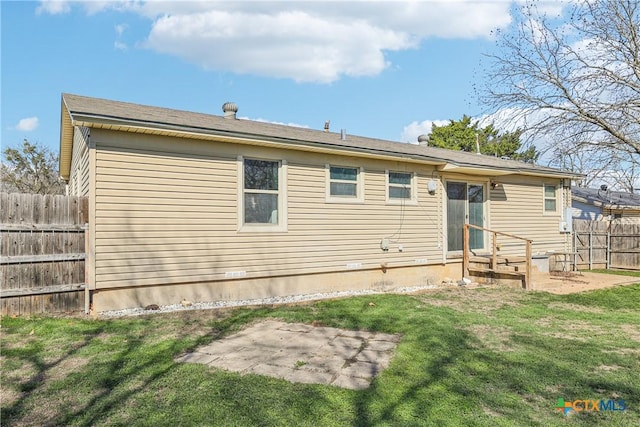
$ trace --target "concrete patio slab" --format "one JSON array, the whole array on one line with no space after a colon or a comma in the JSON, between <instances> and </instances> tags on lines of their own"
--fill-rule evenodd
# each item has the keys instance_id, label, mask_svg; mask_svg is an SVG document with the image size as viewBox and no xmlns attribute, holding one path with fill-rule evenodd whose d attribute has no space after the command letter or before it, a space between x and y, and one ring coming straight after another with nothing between
<instances>
[{"instance_id":1,"label":"concrete patio slab","mask_svg":"<svg viewBox=\"0 0 640 427\"><path fill-rule=\"evenodd\" d=\"M268 320L255 324L233 335L200 347L193 352L176 357L176 362L198 363L217 368L243 373L250 373L282 378L292 382L325 384L352 389L363 389L369 387L371 380L388 366L401 336L363 331L352 331L326 327L317 327L305 324L293 324L272 320Z\"/></svg>"}]
</instances>

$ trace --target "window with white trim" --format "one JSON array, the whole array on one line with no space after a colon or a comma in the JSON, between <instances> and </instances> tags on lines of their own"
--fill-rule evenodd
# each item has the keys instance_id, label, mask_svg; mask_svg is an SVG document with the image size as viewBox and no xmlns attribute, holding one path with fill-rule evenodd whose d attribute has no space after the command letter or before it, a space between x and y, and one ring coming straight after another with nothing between
<instances>
[{"instance_id":1,"label":"window with white trim","mask_svg":"<svg viewBox=\"0 0 640 427\"><path fill-rule=\"evenodd\" d=\"M557 197L556 186L551 184L544 184L544 213L557 213Z\"/></svg>"},{"instance_id":2,"label":"window with white trim","mask_svg":"<svg viewBox=\"0 0 640 427\"><path fill-rule=\"evenodd\" d=\"M362 170L357 167L335 166L327 165L327 200L341 202L360 202L363 198Z\"/></svg>"},{"instance_id":3,"label":"window with white trim","mask_svg":"<svg viewBox=\"0 0 640 427\"><path fill-rule=\"evenodd\" d=\"M241 206L239 217L241 228L248 230L280 231L281 228L286 227L285 221L286 217L283 187L284 187L286 170L284 161L264 160L244 158L240 158L241 168Z\"/></svg>"},{"instance_id":4,"label":"window with white trim","mask_svg":"<svg viewBox=\"0 0 640 427\"><path fill-rule=\"evenodd\" d=\"M413 173L391 171L387 171L387 201L392 202L406 202L414 200L414 187L413 183L414 177Z\"/></svg>"}]
</instances>

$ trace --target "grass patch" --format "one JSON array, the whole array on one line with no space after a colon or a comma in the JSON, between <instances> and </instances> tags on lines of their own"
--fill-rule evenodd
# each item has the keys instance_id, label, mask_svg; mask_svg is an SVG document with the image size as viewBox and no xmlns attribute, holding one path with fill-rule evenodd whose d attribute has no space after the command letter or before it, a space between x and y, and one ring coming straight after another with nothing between
<instances>
[{"instance_id":1,"label":"grass patch","mask_svg":"<svg viewBox=\"0 0 640 427\"><path fill-rule=\"evenodd\" d=\"M634 277L640 277L640 271L625 270L605 269L595 269L593 270L589 270L589 271L597 273L613 274Z\"/></svg>"},{"instance_id":2,"label":"grass patch","mask_svg":"<svg viewBox=\"0 0 640 427\"><path fill-rule=\"evenodd\" d=\"M289 306L186 312L110 320L92 320L49 318L22 319L2 318L2 352L0 357L2 426L47 425L237 425L297 425L301 426L396 425L510 426L515 425L640 425L640 284L572 295L560 295L504 289L444 289L413 296L376 295ZM174 363L174 358L183 352L225 336L264 318L399 334L403 335L389 367L366 390L354 391L330 386L299 384L257 375L241 375L199 365ZM559 399L624 399L628 409L622 412L581 413L565 418L555 407Z\"/></svg>"}]
</instances>

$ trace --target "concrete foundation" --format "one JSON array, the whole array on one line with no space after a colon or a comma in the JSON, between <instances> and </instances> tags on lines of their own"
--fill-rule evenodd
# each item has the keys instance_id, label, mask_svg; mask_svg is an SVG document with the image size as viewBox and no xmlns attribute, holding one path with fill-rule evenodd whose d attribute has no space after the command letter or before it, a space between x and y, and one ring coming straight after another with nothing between
<instances>
[{"instance_id":1,"label":"concrete foundation","mask_svg":"<svg viewBox=\"0 0 640 427\"><path fill-rule=\"evenodd\" d=\"M454 263L443 265L429 265L368 270L347 271L304 275L246 279L166 285L97 289L92 292L92 302L94 312L143 307L151 304L164 305L178 304L183 300L194 302L235 301L276 297L354 290L392 291L396 288L418 286L439 285L445 277L457 280L461 278L461 263Z\"/></svg>"}]
</instances>

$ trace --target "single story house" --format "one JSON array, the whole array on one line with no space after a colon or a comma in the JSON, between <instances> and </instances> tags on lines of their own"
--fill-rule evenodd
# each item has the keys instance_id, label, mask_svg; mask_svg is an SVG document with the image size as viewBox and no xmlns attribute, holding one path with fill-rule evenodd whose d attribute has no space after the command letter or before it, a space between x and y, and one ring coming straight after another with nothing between
<instances>
[{"instance_id":1,"label":"single story house","mask_svg":"<svg viewBox=\"0 0 640 427\"><path fill-rule=\"evenodd\" d=\"M572 190L572 200L573 216L575 219L600 221L602 220L625 219L631 219L640 221L640 195L626 192L608 190L607 186L602 186L598 189L575 187Z\"/></svg>"},{"instance_id":2,"label":"single story house","mask_svg":"<svg viewBox=\"0 0 640 427\"><path fill-rule=\"evenodd\" d=\"M533 240L533 253L570 250L571 240L566 232L571 203L571 181L576 175L565 171L477 154L440 149L417 144L400 143L333 132L238 119L234 103L223 104L224 116L195 113L68 94L62 94L61 113L60 170L70 194L88 196L90 214L86 269L88 293L96 311L189 301L235 300L344 290L379 289L441 283L443 277L462 278L463 224L467 223ZM471 229L470 248L479 253L491 249L490 233ZM503 254L522 252L522 247L506 240L498 245Z\"/></svg>"}]
</instances>

